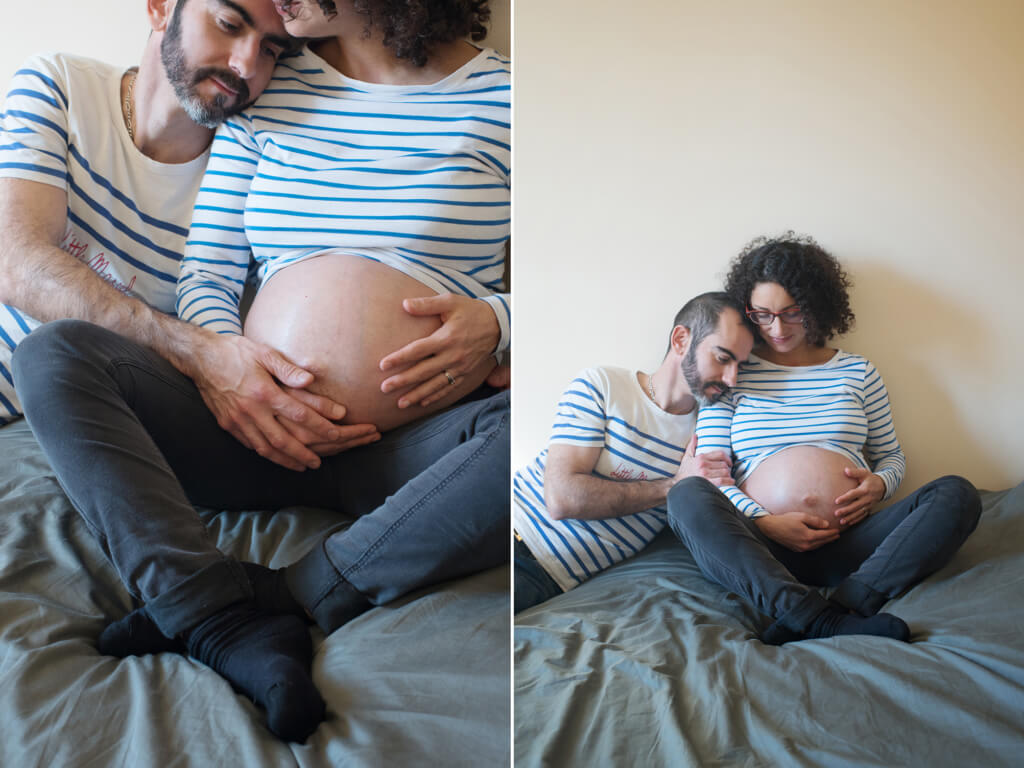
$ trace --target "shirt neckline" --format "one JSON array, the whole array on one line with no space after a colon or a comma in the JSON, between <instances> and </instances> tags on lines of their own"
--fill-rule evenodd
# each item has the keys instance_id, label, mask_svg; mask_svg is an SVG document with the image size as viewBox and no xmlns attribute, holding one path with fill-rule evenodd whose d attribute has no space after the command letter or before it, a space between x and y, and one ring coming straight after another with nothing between
<instances>
[{"instance_id":1,"label":"shirt neckline","mask_svg":"<svg viewBox=\"0 0 1024 768\"><path fill-rule=\"evenodd\" d=\"M694 417L699 410L699 402L690 412L683 414L674 414L667 411L662 408L650 398L649 394L642 386L639 381L638 374L643 371L633 370L630 376L633 385L647 407L651 409L660 417L675 419L685 419Z\"/></svg>"},{"instance_id":2,"label":"shirt neckline","mask_svg":"<svg viewBox=\"0 0 1024 768\"><path fill-rule=\"evenodd\" d=\"M831 366L838 362L841 356L845 354L842 349L836 349L835 353L827 360L823 362L814 364L799 366L793 366L785 365L773 362L752 353L748 356L748 360L779 369L796 371L827 367Z\"/></svg>"},{"instance_id":3,"label":"shirt neckline","mask_svg":"<svg viewBox=\"0 0 1024 768\"><path fill-rule=\"evenodd\" d=\"M323 68L325 72L337 78L344 84L365 92L414 92L442 88L451 83L464 80L468 74L475 70L480 62L493 53L493 49L485 48L478 48L478 53L454 71L437 81L429 84L386 84L363 81L343 74L307 46L304 50L304 54L314 59L317 64Z\"/></svg>"},{"instance_id":4,"label":"shirt neckline","mask_svg":"<svg viewBox=\"0 0 1024 768\"><path fill-rule=\"evenodd\" d=\"M206 168L211 150L212 142L197 157L182 163L164 163L156 160L143 153L134 143L129 135L125 122L121 94L121 81L128 70L110 66L111 75L108 80L108 94L111 117L115 124L115 132L130 161L145 163L153 170L168 175L185 175L190 176Z\"/></svg>"}]
</instances>

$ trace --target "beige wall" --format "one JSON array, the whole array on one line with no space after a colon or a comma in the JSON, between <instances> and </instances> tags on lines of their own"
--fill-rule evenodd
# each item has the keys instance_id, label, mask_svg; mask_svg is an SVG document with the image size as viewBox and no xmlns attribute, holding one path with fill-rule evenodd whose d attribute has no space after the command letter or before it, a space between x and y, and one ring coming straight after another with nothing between
<instances>
[{"instance_id":1,"label":"beige wall","mask_svg":"<svg viewBox=\"0 0 1024 768\"><path fill-rule=\"evenodd\" d=\"M48 51L65 51L84 55L127 66L136 63L142 51L149 28L144 0L31 0L0 0L3 23L2 44L0 48L0 80L6 93L6 85L13 74L30 55Z\"/></svg>"},{"instance_id":2,"label":"beige wall","mask_svg":"<svg viewBox=\"0 0 1024 768\"><path fill-rule=\"evenodd\" d=\"M63 51L76 53L127 66L137 62L143 48L149 27L144 0L0 0L0 17L3 21L2 45L0 49L0 84L6 85L15 71L30 55L45 51ZM492 21L487 44L506 54L511 50L510 0L491 0Z\"/></svg>"},{"instance_id":3,"label":"beige wall","mask_svg":"<svg viewBox=\"0 0 1024 768\"><path fill-rule=\"evenodd\" d=\"M909 460L904 492L942 473L959 472L984 488L1005 488L1024 480L1024 402L1021 397L1024 266L1024 99L1023 3L1017 0L957 2L775 0L734 2L565 0L544 4L521 1L515 6L515 190L514 466L520 466L544 445L557 397L579 367L604 363L650 370L660 361L672 315L691 294L720 287L726 263L752 236L791 228L811 234L836 254L852 273L857 327L840 344L875 361L890 390L898 432Z\"/></svg>"}]
</instances>

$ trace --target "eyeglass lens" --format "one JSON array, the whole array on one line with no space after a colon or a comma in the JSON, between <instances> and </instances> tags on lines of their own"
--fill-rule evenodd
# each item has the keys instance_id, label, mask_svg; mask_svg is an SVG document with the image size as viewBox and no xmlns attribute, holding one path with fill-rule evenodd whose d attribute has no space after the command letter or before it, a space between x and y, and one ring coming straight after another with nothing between
<instances>
[{"instance_id":1,"label":"eyeglass lens","mask_svg":"<svg viewBox=\"0 0 1024 768\"><path fill-rule=\"evenodd\" d=\"M802 310L799 308L793 308L776 313L765 311L749 311L747 314L754 323L765 326L770 325L774 322L774 318L777 316L785 323L796 323L802 321Z\"/></svg>"}]
</instances>

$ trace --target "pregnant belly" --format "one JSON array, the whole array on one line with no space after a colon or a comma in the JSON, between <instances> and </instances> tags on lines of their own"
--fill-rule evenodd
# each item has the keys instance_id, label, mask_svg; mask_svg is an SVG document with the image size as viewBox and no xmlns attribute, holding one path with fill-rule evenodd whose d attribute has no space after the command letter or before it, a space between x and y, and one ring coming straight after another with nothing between
<instances>
[{"instance_id":1,"label":"pregnant belly","mask_svg":"<svg viewBox=\"0 0 1024 768\"><path fill-rule=\"evenodd\" d=\"M386 374L379 370L380 360L409 342L432 334L441 324L438 317L413 317L402 308L403 299L435 295L433 290L398 270L362 257L336 253L302 261L282 269L263 285L246 316L244 335L273 347L316 376L309 390L327 396L348 408L344 423L371 423L384 431L446 407L480 385L495 363L490 357L454 385L446 385L446 397L425 408L415 404L400 410L396 404L403 391L381 393L381 381L403 369L392 369Z\"/></svg>"},{"instance_id":2,"label":"pregnant belly","mask_svg":"<svg viewBox=\"0 0 1024 768\"><path fill-rule=\"evenodd\" d=\"M831 527L839 527L834 512L836 508L835 499L858 485L857 481L845 476L844 468L857 466L841 454L815 446L795 446L775 454L762 462L753 473L741 486L741 490L774 515L800 511L817 516L827 521Z\"/></svg>"}]
</instances>

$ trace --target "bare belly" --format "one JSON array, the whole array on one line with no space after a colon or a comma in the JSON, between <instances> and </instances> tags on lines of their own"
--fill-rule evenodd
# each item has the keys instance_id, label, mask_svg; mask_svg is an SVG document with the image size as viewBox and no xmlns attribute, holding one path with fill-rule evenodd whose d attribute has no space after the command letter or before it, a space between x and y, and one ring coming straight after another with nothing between
<instances>
[{"instance_id":1,"label":"bare belly","mask_svg":"<svg viewBox=\"0 0 1024 768\"><path fill-rule=\"evenodd\" d=\"M373 423L382 432L446 407L480 385L495 364L491 357L447 389L447 396L425 408L416 404L401 410L396 405L402 391L381 393L381 381L402 369L380 372L379 360L413 340L427 336L442 325L437 317L413 317L402 308L403 299L435 295L434 291L396 269L355 255L333 253L299 262L276 273L259 291L246 318L244 335L275 348L316 377L309 390L328 396L348 408L344 423Z\"/></svg>"},{"instance_id":2,"label":"bare belly","mask_svg":"<svg viewBox=\"0 0 1024 768\"><path fill-rule=\"evenodd\" d=\"M858 482L844 475L844 468L857 466L839 453L815 446L796 446L780 452L763 461L754 472L741 486L741 490L774 515L800 511L820 517L838 529L838 521L834 514L836 498L857 486Z\"/></svg>"}]
</instances>

